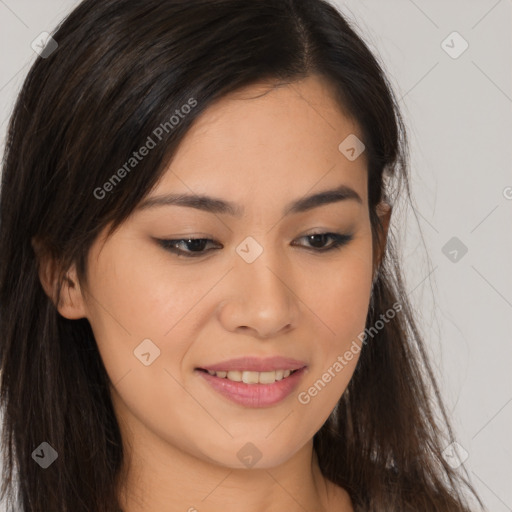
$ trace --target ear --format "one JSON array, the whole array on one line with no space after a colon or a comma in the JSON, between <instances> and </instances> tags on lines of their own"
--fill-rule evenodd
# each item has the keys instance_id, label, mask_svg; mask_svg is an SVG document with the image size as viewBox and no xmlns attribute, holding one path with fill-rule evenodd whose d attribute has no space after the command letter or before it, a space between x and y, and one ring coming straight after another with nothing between
<instances>
[{"instance_id":1,"label":"ear","mask_svg":"<svg viewBox=\"0 0 512 512\"><path fill-rule=\"evenodd\" d=\"M45 292L63 317L70 319L78 319L86 317L86 309L76 272L75 264L65 273L60 296L60 302L57 304L59 269L57 263L49 254L41 242L33 238L31 242L33 248L38 262L38 273L41 284Z\"/></svg>"},{"instance_id":2,"label":"ear","mask_svg":"<svg viewBox=\"0 0 512 512\"><path fill-rule=\"evenodd\" d=\"M381 222L382 226L382 231L380 234L379 242L374 248L374 253L373 257L374 265L374 276L376 275L380 267L385 251L390 220L392 212L392 206L385 200L383 200L377 205L376 210Z\"/></svg>"}]
</instances>

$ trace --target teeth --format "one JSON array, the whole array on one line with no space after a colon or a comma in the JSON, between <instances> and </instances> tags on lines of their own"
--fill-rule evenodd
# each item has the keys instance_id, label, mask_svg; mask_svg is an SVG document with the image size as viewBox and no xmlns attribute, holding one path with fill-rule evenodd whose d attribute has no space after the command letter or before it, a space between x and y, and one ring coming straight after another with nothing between
<instances>
[{"instance_id":1,"label":"teeth","mask_svg":"<svg viewBox=\"0 0 512 512\"><path fill-rule=\"evenodd\" d=\"M243 382L247 384L255 384L259 383L264 384L271 384L284 378L289 377L292 372L291 370L280 370L263 372L247 371L217 371L207 370L210 375L220 378L226 378L229 380L237 382Z\"/></svg>"},{"instance_id":2,"label":"teeth","mask_svg":"<svg viewBox=\"0 0 512 512\"><path fill-rule=\"evenodd\" d=\"M243 371L242 376L242 381L247 384L255 384L259 383L259 377L258 372L248 371Z\"/></svg>"},{"instance_id":3,"label":"teeth","mask_svg":"<svg viewBox=\"0 0 512 512\"><path fill-rule=\"evenodd\" d=\"M269 371L267 372L259 372L261 373L254 372L255 377L257 382L264 384L270 384L275 382L276 372L274 371Z\"/></svg>"},{"instance_id":4,"label":"teeth","mask_svg":"<svg viewBox=\"0 0 512 512\"><path fill-rule=\"evenodd\" d=\"M242 372L238 371L230 371L228 372L227 373L227 377L228 379L233 381L240 382L242 381Z\"/></svg>"}]
</instances>

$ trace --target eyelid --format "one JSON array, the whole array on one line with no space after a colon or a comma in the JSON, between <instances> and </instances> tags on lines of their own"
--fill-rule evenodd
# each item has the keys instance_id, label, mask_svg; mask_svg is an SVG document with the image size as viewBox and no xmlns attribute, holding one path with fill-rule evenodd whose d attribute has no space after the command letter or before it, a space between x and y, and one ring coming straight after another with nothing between
<instances>
[{"instance_id":1,"label":"eyelid","mask_svg":"<svg viewBox=\"0 0 512 512\"><path fill-rule=\"evenodd\" d=\"M222 248L222 244L220 244L215 240L206 236L195 236L186 236L182 238L164 239L155 238L159 245L168 251L174 254L178 257L185 258L199 258L215 250L215 248L201 251L185 251L178 249L174 246L182 242L204 241L208 243L214 244ZM326 236L332 240L332 243L325 248L306 247L300 244L295 244L304 248L309 252L317 254L326 253L340 249L354 239L354 233L341 233L325 230L317 230L307 233L298 237L293 240L299 240L313 236Z\"/></svg>"}]
</instances>

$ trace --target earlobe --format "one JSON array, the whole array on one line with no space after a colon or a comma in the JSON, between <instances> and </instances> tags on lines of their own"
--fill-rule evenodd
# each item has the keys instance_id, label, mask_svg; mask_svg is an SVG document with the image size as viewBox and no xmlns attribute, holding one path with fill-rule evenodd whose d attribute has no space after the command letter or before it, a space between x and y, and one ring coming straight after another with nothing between
<instances>
[{"instance_id":1,"label":"earlobe","mask_svg":"<svg viewBox=\"0 0 512 512\"><path fill-rule=\"evenodd\" d=\"M60 298L60 302L57 306L59 313L66 318L71 319L86 318L84 301L74 265L65 275L62 286L62 290Z\"/></svg>"},{"instance_id":2,"label":"earlobe","mask_svg":"<svg viewBox=\"0 0 512 512\"><path fill-rule=\"evenodd\" d=\"M61 288L60 299L58 292L59 269L54 259L48 255L41 244L33 238L31 242L38 262L38 273L41 284L45 292L62 316L69 319L78 319L86 317L85 310L85 306L79 283L74 265L65 273ZM59 302L56 301L59 297Z\"/></svg>"},{"instance_id":3,"label":"earlobe","mask_svg":"<svg viewBox=\"0 0 512 512\"><path fill-rule=\"evenodd\" d=\"M376 207L376 211L380 219L382 226L382 231L380 234L379 242L374 249L374 275L375 277L380 267L385 251L389 227L392 211L392 207L387 201L383 200Z\"/></svg>"},{"instance_id":4,"label":"earlobe","mask_svg":"<svg viewBox=\"0 0 512 512\"><path fill-rule=\"evenodd\" d=\"M392 206L386 201L381 201L377 206L377 212L381 220L383 228L383 236L386 240L389 227L390 220L392 212Z\"/></svg>"}]
</instances>

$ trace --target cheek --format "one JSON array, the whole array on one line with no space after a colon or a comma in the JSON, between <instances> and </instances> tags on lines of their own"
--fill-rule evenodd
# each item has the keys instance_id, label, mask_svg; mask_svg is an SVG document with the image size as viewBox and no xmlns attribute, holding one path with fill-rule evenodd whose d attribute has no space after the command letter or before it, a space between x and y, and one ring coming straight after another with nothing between
<instances>
[{"instance_id":1,"label":"cheek","mask_svg":"<svg viewBox=\"0 0 512 512\"><path fill-rule=\"evenodd\" d=\"M318 414L326 418L348 385L359 359L361 344L361 334L364 333L371 291L372 269L371 244L368 239L361 239L340 257L336 269L330 268L328 274L317 275L317 288L310 287L311 292L308 298L315 307L315 320L320 327L316 330L314 359L314 363L297 397L299 403L314 408ZM321 279L322 287L318 286Z\"/></svg>"},{"instance_id":2,"label":"cheek","mask_svg":"<svg viewBox=\"0 0 512 512\"><path fill-rule=\"evenodd\" d=\"M95 266L93 287L95 296L92 304L94 316L101 318L108 324L118 324L113 328L120 328L120 332L129 333L133 336L154 337L160 339L165 338L168 332L176 326L198 300L201 295L203 286L194 286L190 281L190 275L180 269L161 249L143 244L136 244L128 239L121 239L107 249Z\"/></svg>"},{"instance_id":3,"label":"cheek","mask_svg":"<svg viewBox=\"0 0 512 512\"><path fill-rule=\"evenodd\" d=\"M148 257L148 253L131 247L129 251L113 245L102 253L102 258L94 262L89 285L90 295L88 299L89 319L105 368L114 383L128 372L135 373L149 369L140 359L143 346L145 352L150 351L151 369L157 371L169 366L169 361L173 362L172 366L178 365L193 338L189 329L201 328L196 321L191 325L189 319L194 307L207 290L206 286L196 287L190 285L190 281L156 253L156 257Z\"/></svg>"},{"instance_id":4,"label":"cheek","mask_svg":"<svg viewBox=\"0 0 512 512\"><path fill-rule=\"evenodd\" d=\"M336 262L331 265L325 265L321 273L316 271L306 284L305 288L309 303L315 306L313 310L321 325L320 337L323 344L324 351L330 352L341 349L352 341L364 329L370 300L372 273L371 242L368 237L362 237L356 240L342 252Z\"/></svg>"}]
</instances>

